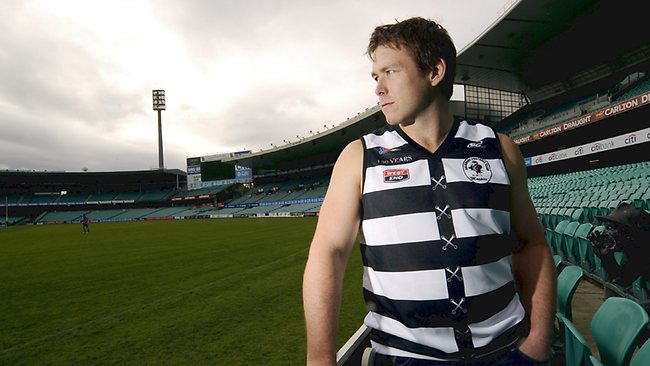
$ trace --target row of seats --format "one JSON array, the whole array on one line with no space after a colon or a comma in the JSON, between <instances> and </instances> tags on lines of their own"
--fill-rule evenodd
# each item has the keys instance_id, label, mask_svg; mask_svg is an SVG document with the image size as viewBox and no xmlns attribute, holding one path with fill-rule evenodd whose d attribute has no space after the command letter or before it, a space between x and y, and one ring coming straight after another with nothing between
<instances>
[{"instance_id":1,"label":"row of seats","mask_svg":"<svg viewBox=\"0 0 650 366\"><path fill-rule=\"evenodd\" d=\"M589 222L593 223L598 215L605 215L615 208L622 202L628 202L640 208L650 212L650 162L636 163L540 177L533 177L529 179L529 192L537 210L540 223L546 228L553 229L560 221L567 220L577 221L583 223Z\"/></svg>"},{"instance_id":2,"label":"row of seats","mask_svg":"<svg viewBox=\"0 0 650 366\"><path fill-rule=\"evenodd\" d=\"M647 340L649 319L647 312L640 304L630 299L619 297L609 297L601 305L593 316L590 322L591 335L595 341L598 353L598 358L588 344L583 335L574 324L571 308L571 301L578 286L583 277L583 270L578 265L568 265L558 274L557 283L557 294L558 306L556 314L556 349L558 342L564 355L565 365L572 366L586 366L597 365L620 366L628 365L635 366L650 365L650 341ZM636 354L634 350L645 340ZM562 263L556 260L556 264Z\"/></svg>"},{"instance_id":3,"label":"row of seats","mask_svg":"<svg viewBox=\"0 0 650 366\"><path fill-rule=\"evenodd\" d=\"M15 205L63 205L93 202L127 201L142 202L156 202L168 200L176 194L176 190L170 189L171 190L135 192L117 192L89 194L39 194L16 194L8 195L7 201L10 206Z\"/></svg>"},{"instance_id":4,"label":"row of seats","mask_svg":"<svg viewBox=\"0 0 650 366\"><path fill-rule=\"evenodd\" d=\"M183 191L177 193L171 198L180 198L193 196L204 195L216 195L229 188L233 185L231 184L225 184L227 185L222 185L202 188L198 189Z\"/></svg>"},{"instance_id":5,"label":"row of seats","mask_svg":"<svg viewBox=\"0 0 650 366\"><path fill-rule=\"evenodd\" d=\"M12 225L19 222L25 218L22 216L3 216L1 217L0 218L0 225Z\"/></svg>"},{"instance_id":6,"label":"row of seats","mask_svg":"<svg viewBox=\"0 0 650 366\"><path fill-rule=\"evenodd\" d=\"M545 129L579 117L582 115L595 112L601 110L625 100L647 93L650 89L650 79L646 79L640 82L630 90L615 98L607 92L591 96L578 101L567 103L548 111L533 111L527 116L522 117L521 122L515 123L513 127L503 132L514 138L521 137L537 131Z\"/></svg>"},{"instance_id":7,"label":"row of seats","mask_svg":"<svg viewBox=\"0 0 650 366\"><path fill-rule=\"evenodd\" d=\"M650 212L650 161L630 164L534 178L529 179L529 187L537 212L539 222L544 227L547 241L553 253L563 261L573 264L581 268L590 276L616 292L643 302L650 300L650 281L640 277L627 288L612 283L600 259L595 253L588 237L591 233L605 229L596 216L606 216L623 202L631 203L640 208ZM627 255L622 252L616 252L615 257L619 264L624 265Z\"/></svg>"},{"instance_id":8,"label":"row of seats","mask_svg":"<svg viewBox=\"0 0 650 366\"><path fill-rule=\"evenodd\" d=\"M302 179L280 182L268 183L256 186L240 197L234 199L227 203L232 205L243 204L269 203L296 200L324 197L326 192L329 179L328 175L309 179Z\"/></svg>"},{"instance_id":9,"label":"row of seats","mask_svg":"<svg viewBox=\"0 0 650 366\"><path fill-rule=\"evenodd\" d=\"M315 214L320 210L321 202L309 203L287 205L272 205L258 206L246 208L231 208L217 209L210 207L191 207L181 206L161 208L119 209L103 210L81 211L58 211L48 212L36 222L43 223L76 223L80 222L83 214L86 213L88 219L93 222L124 221L150 219L172 217L183 217L187 218L202 217L213 215L238 215L255 216L253 215L265 216L278 213L294 214ZM4 222L0 219L0 224Z\"/></svg>"}]
</instances>

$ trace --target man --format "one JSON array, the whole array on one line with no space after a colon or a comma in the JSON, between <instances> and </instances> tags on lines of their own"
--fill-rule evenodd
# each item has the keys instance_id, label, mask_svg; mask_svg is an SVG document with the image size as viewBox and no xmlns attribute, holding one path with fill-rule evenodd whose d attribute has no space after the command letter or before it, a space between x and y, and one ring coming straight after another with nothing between
<instances>
[{"instance_id":1,"label":"man","mask_svg":"<svg viewBox=\"0 0 650 366\"><path fill-rule=\"evenodd\" d=\"M372 357L374 365L508 365L543 364L549 357L555 299L555 274L552 257L528 193L525 168L521 154L513 141L486 126L454 120L449 106L455 70L456 50L446 30L434 22L419 17L377 28L371 36L368 53L373 63L372 75L376 82L375 92L388 126L351 143L343 150L336 163L311 246L304 277L303 294L307 331L307 365L334 365L338 316L344 271L359 230L364 270L364 297L370 311L363 322L371 329Z\"/></svg>"},{"instance_id":2,"label":"man","mask_svg":"<svg viewBox=\"0 0 650 366\"><path fill-rule=\"evenodd\" d=\"M89 220L86 215L85 212L82 216L82 229L83 234L87 234L90 232L89 229Z\"/></svg>"}]
</instances>

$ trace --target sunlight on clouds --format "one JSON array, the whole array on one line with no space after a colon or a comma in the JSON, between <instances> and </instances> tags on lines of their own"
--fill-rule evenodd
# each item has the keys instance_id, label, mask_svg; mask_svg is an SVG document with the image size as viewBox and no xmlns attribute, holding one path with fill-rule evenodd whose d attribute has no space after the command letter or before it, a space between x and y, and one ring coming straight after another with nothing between
<instances>
[{"instance_id":1,"label":"sunlight on clouds","mask_svg":"<svg viewBox=\"0 0 650 366\"><path fill-rule=\"evenodd\" d=\"M74 0L17 0L4 7L17 14L7 19L0 38L9 57L0 72L7 95L0 95L1 126L6 131L15 131L14 136L25 146L10 148L35 161L57 149L84 150L95 161L115 165L118 157L124 168L136 168L146 160L156 164L157 142L157 113L152 109L151 89L166 89L167 110L162 112L166 162L179 162L172 167L184 169L184 157L188 155L211 154L246 148L264 148L323 129L323 125L336 125L376 104L369 60L363 53L372 28L376 25L415 15L440 18L461 47L492 22L496 15L487 17L509 0L489 0L474 2L437 0L434 8L425 0L355 2L327 1L292 3L258 2L254 8L245 2L217 1L114 0L102 2ZM80 168L68 160L72 153L56 162L52 154L52 166ZM105 151L113 151L113 156L106 157Z\"/></svg>"}]
</instances>

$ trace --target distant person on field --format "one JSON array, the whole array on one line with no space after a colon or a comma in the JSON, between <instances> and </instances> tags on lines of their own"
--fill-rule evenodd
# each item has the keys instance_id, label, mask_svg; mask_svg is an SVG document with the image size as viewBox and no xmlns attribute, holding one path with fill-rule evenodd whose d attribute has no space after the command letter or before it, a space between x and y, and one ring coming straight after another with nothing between
<instances>
[{"instance_id":1,"label":"distant person on field","mask_svg":"<svg viewBox=\"0 0 650 366\"><path fill-rule=\"evenodd\" d=\"M86 215L85 212L82 217L82 224L83 234L87 234L90 233L89 226L89 220Z\"/></svg>"},{"instance_id":2,"label":"distant person on field","mask_svg":"<svg viewBox=\"0 0 650 366\"><path fill-rule=\"evenodd\" d=\"M363 352L368 365L544 365L549 360L556 289L554 263L528 192L524 160L516 144L510 138L481 123L454 120L450 105L456 62L456 50L446 30L435 22L421 18L414 18L377 27L372 34L368 48L377 98L388 125L349 144L341 153L335 165L311 246L304 276L303 297L307 332L307 365L335 365L336 339L343 275L358 232L364 269L363 292L369 312L363 321L370 330L371 348Z\"/></svg>"}]
</instances>

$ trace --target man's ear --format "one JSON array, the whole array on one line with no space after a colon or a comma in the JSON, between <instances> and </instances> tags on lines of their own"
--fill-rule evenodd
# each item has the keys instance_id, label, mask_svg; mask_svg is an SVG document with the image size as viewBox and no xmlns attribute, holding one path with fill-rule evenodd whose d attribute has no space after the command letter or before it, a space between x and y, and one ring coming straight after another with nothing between
<instances>
[{"instance_id":1,"label":"man's ear","mask_svg":"<svg viewBox=\"0 0 650 366\"><path fill-rule=\"evenodd\" d=\"M432 66L429 76L430 82L432 86L439 86L444 78L446 71L446 61L440 57Z\"/></svg>"}]
</instances>

